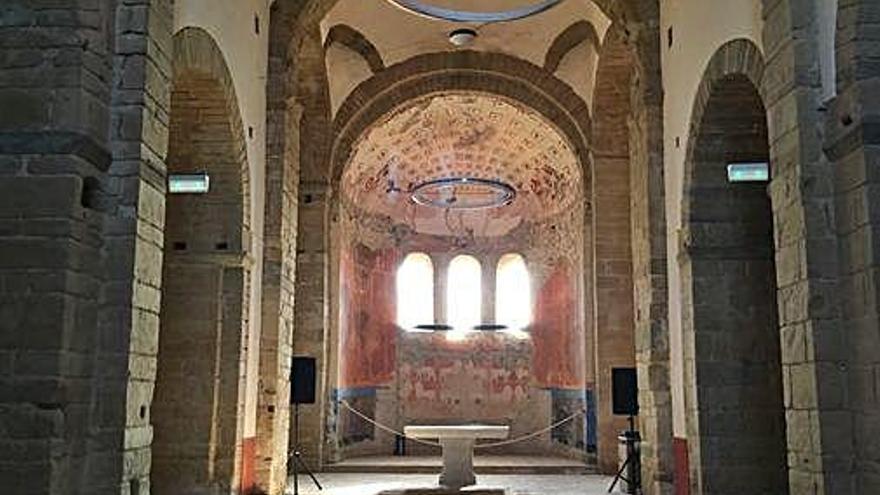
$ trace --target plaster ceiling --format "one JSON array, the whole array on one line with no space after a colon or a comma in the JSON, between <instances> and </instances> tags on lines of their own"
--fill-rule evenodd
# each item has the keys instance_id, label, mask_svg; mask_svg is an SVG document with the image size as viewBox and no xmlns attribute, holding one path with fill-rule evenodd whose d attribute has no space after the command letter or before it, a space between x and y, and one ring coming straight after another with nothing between
<instances>
[{"instance_id":1,"label":"plaster ceiling","mask_svg":"<svg viewBox=\"0 0 880 495\"><path fill-rule=\"evenodd\" d=\"M356 144L342 178L342 190L347 203L359 211L375 216L390 217L395 223L405 223L418 232L439 235L450 235L449 221L474 228L477 236L498 236L506 234L525 221L540 221L562 212L573 204L582 194L582 181L579 161L565 139L542 116L522 105L488 94L449 93L432 96L410 102L368 130ZM456 211L451 221L446 209L416 204L411 197L412 189L425 182L448 177L469 177L499 181L515 188L516 196L510 204L487 209ZM479 190L460 190L461 194L480 194Z\"/></svg>"},{"instance_id":2,"label":"plaster ceiling","mask_svg":"<svg viewBox=\"0 0 880 495\"><path fill-rule=\"evenodd\" d=\"M546 53L557 36L573 23L583 20L591 24L601 41L611 22L591 0L566 0L557 6L534 16L510 22L501 22L478 25L425 18L396 7L385 0L340 0L321 22L322 36L326 39L327 34L332 27L339 24L347 25L361 33L375 46L387 67L423 53L431 53L455 49L448 41L448 35L452 30L467 26L478 29L479 37L469 49L503 53L521 58L542 67ZM447 8L478 12L506 10L535 2L531 0L430 0L436 5Z\"/></svg>"},{"instance_id":3,"label":"plaster ceiling","mask_svg":"<svg viewBox=\"0 0 880 495\"><path fill-rule=\"evenodd\" d=\"M448 39L449 32L464 27L471 27L479 33L474 43L461 47L471 50L503 54L519 58L544 68L548 52L558 36L575 23L584 21L593 28L598 40L603 40L611 22L592 0L565 0L555 7L535 15L514 21L477 24L446 21L423 17L398 7L385 0L340 0L321 21L322 38L325 42L331 29L336 26L346 26L358 33L375 48L377 57L385 67L400 63L418 55L456 50ZM330 45L328 49L326 62L333 110L334 114L345 98L358 84L372 76L374 72L367 62L342 46ZM514 9L534 4L536 0L430 0L431 4L443 8L481 13ZM574 77L559 74L588 104L591 96L596 46L590 46L575 64L579 69Z\"/></svg>"}]
</instances>

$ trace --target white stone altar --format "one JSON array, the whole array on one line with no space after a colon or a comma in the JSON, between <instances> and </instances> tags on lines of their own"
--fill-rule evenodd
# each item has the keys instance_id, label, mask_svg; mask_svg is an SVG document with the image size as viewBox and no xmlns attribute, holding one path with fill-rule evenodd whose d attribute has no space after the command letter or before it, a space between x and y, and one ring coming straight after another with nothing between
<instances>
[{"instance_id":1,"label":"white stone altar","mask_svg":"<svg viewBox=\"0 0 880 495\"><path fill-rule=\"evenodd\" d=\"M439 480L440 485L456 490L466 486L474 485L476 481L473 464L473 456L474 446L477 439L506 439L509 434L509 426L473 425L452 425L448 426L406 426L404 432L407 437L422 439L438 439L442 447L443 470Z\"/></svg>"}]
</instances>

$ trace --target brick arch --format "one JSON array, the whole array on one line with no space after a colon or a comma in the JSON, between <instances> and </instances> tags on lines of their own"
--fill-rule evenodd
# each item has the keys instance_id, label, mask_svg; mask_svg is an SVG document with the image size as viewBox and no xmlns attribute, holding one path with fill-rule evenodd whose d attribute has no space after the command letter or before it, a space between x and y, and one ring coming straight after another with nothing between
<instances>
[{"instance_id":1,"label":"brick arch","mask_svg":"<svg viewBox=\"0 0 880 495\"><path fill-rule=\"evenodd\" d=\"M240 164L243 213L243 225L248 226L250 222L250 204L249 171L246 141L243 122L232 76L221 49L211 35L203 29L194 27L186 27L175 34L173 38L174 49L172 81L184 80L189 77L207 78L215 85L223 99L230 133L233 140L233 145ZM248 236L246 230L242 236Z\"/></svg>"},{"instance_id":2,"label":"brick arch","mask_svg":"<svg viewBox=\"0 0 880 495\"><path fill-rule=\"evenodd\" d=\"M360 84L340 107L333 124L334 141L331 152L330 169L331 184L337 184L357 140L381 118L408 101L430 94L452 91L473 91L493 94L519 102L538 112L565 136L581 161L585 184L589 184L590 144L591 121L587 104L566 85L540 68L524 60L505 55L470 51L421 55L390 67L380 74Z\"/></svg>"},{"instance_id":3,"label":"brick arch","mask_svg":"<svg viewBox=\"0 0 880 495\"><path fill-rule=\"evenodd\" d=\"M335 43L340 44L359 54L366 61L373 73L378 73L385 69L385 65L379 52L373 43L368 40L362 33L347 25L343 24L336 24L329 30L324 43L325 50Z\"/></svg>"},{"instance_id":4,"label":"brick arch","mask_svg":"<svg viewBox=\"0 0 880 495\"><path fill-rule=\"evenodd\" d=\"M590 23L582 20L572 24L557 36L549 48L545 55L544 69L551 73L555 73L564 57L574 48L581 43L587 41L591 42L593 46L598 47L601 45L599 38L594 26Z\"/></svg>"}]
</instances>

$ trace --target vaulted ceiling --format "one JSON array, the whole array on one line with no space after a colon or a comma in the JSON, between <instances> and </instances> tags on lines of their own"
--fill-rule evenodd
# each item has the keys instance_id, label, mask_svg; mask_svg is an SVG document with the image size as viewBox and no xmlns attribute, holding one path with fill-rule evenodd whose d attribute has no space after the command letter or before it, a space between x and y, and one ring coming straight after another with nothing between
<instances>
[{"instance_id":1,"label":"vaulted ceiling","mask_svg":"<svg viewBox=\"0 0 880 495\"><path fill-rule=\"evenodd\" d=\"M455 211L455 221L477 227L481 236L505 235L524 221L541 221L568 208L582 196L582 175L579 161L569 145L557 130L536 112L520 104L487 94L467 93L451 93L435 95L409 102L367 131L355 146L342 180L342 191L349 205L366 214L390 217L406 223L417 232L448 236L450 219L442 207L420 205L413 201L412 194L419 186L442 178L471 178L492 181L512 187L516 195L510 204L487 209ZM455 194L475 198L493 193L479 187L457 188Z\"/></svg>"}]
</instances>

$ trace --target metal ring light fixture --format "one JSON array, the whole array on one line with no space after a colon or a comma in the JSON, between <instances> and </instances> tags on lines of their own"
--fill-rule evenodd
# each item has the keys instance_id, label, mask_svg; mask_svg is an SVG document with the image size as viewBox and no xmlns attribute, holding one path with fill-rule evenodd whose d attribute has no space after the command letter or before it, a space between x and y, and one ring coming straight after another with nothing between
<instances>
[{"instance_id":1,"label":"metal ring light fixture","mask_svg":"<svg viewBox=\"0 0 880 495\"><path fill-rule=\"evenodd\" d=\"M430 4L420 0L387 0L392 4L411 13L436 20L464 23L487 23L513 21L529 17L546 11L560 4L564 0L542 0L533 4L509 10L490 12L467 11L445 8Z\"/></svg>"},{"instance_id":2,"label":"metal ring light fixture","mask_svg":"<svg viewBox=\"0 0 880 495\"><path fill-rule=\"evenodd\" d=\"M411 191L411 198L415 203L420 205L451 210L473 210L500 207L510 203L516 198L516 191L512 186L501 181L474 177L445 177L424 182L415 186ZM474 198L460 197L456 193L458 188L473 188L480 191L483 197L478 199Z\"/></svg>"}]
</instances>

